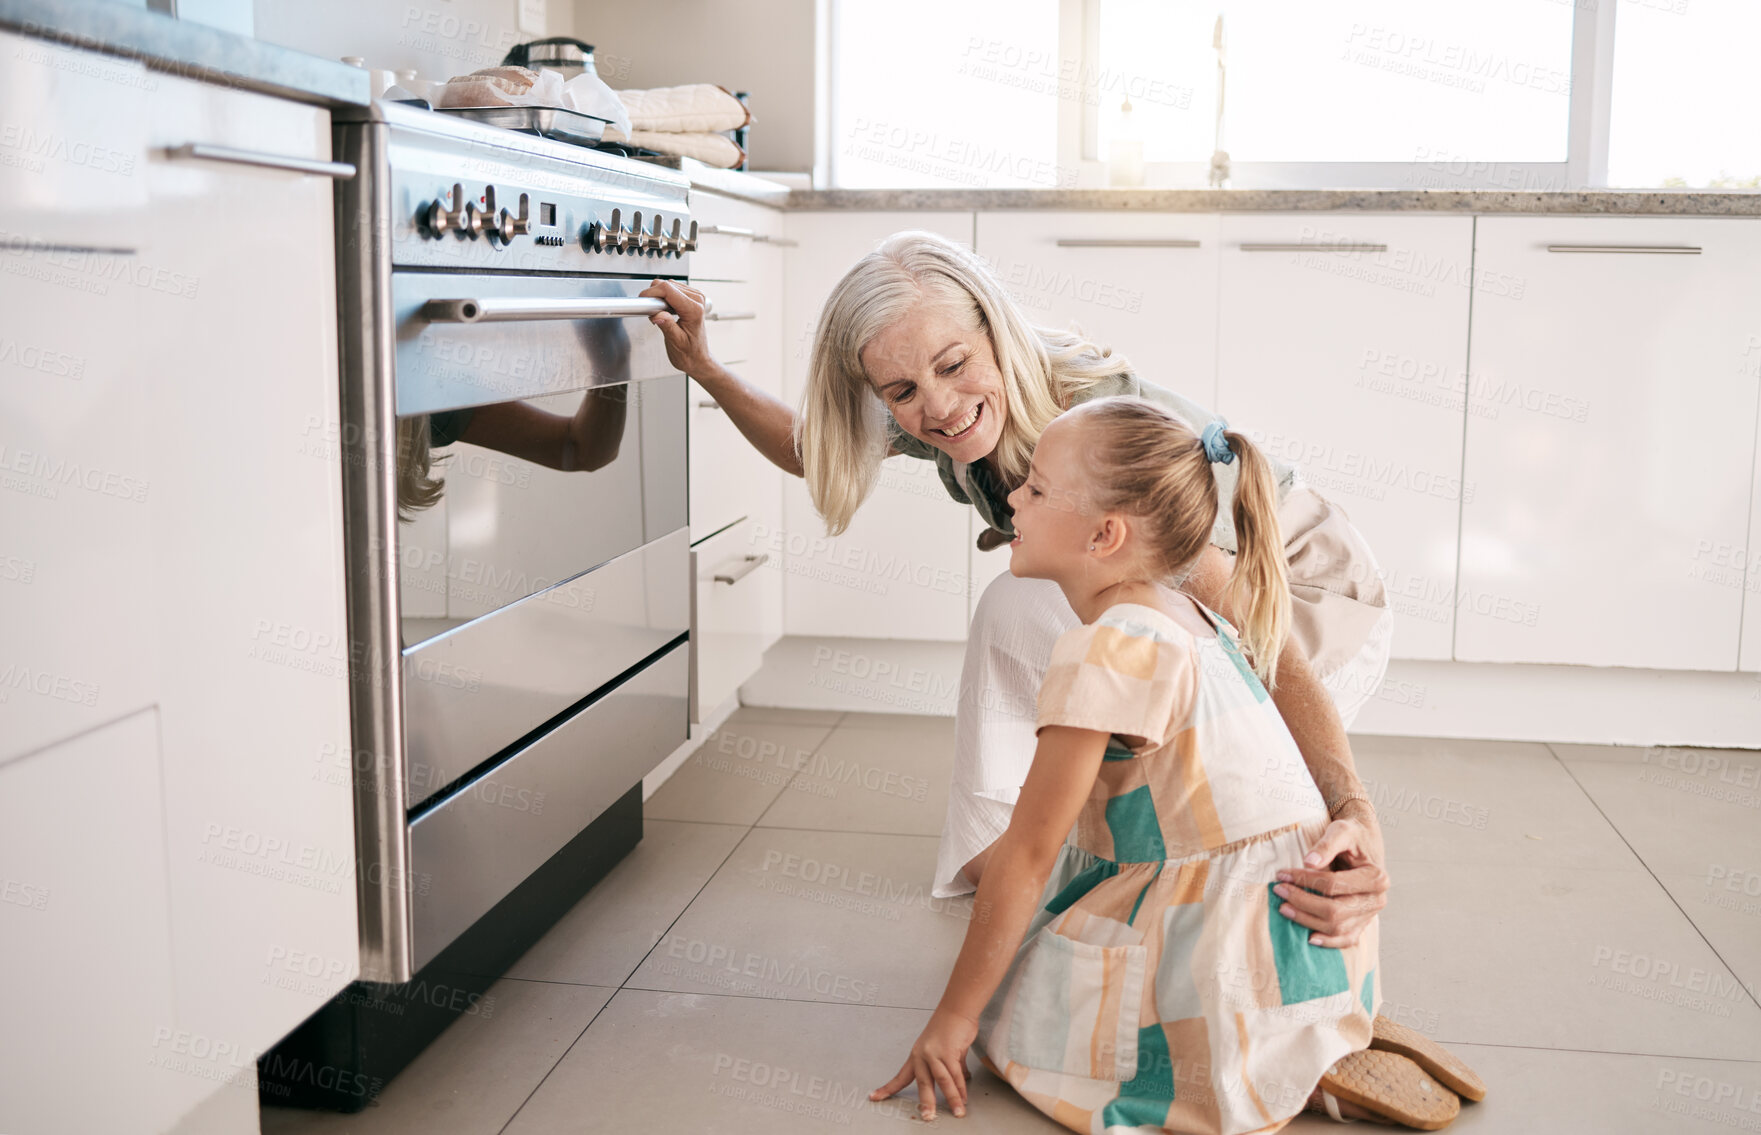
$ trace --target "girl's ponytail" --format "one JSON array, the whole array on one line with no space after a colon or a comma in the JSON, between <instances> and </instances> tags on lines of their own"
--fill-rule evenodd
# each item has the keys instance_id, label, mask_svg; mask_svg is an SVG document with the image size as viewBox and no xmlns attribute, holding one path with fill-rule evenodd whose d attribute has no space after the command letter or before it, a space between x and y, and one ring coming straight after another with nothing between
<instances>
[{"instance_id":1,"label":"girl's ponytail","mask_svg":"<svg viewBox=\"0 0 1761 1135\"><path fill-rule=\"evenodd\" d=\"M1106 431L1084 453L1092 475L1088 488L1096 508L1137 517L1146 540L1169 579L1180 578L1209 544L1220 507L1218 482L1212 463L1239 461L1232 516L1238 550L1223 596L1237 617L1240 640L1262 682L1270 689L1292 618L1275 480L1268 459L1241 433L1229 430L1220 418L1197 431L1170 409L1136 396L1117 396L1093 399L1070 411Z\"/></svg>"},{"instance_id":2,"label":"girl's ponytail","mask_svg":"<svg viewBox=\"0 0 1761 1135\"><path fill-rule=\"evenodd\" d=\"M1237 555L1224 593L1240 619L1241 640L1257 674L1269 690L1274 684L1273 675L1289 631L1291 605L1283 541L1278 520L1276 485L1269 462L1244 434L1228 429L1223 435L1240 466L1235 490L1232 519L1237 541Z\"/></svg>"}]
</instances>

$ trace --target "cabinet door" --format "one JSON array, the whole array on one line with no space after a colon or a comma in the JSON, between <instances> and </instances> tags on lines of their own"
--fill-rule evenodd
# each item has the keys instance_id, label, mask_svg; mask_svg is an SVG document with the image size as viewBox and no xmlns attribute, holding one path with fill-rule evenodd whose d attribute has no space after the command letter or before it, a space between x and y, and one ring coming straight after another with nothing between
<instances>
[{"instance_id":1,"label":"cabinet door","mask_svg":"<svg viewBox=\"0 0 1761 1135\"><path fill-rule=\"evenodd\" d=\"M1374 552L1396 612L1393 656L1418 659L1449 659L1461 483L1462 377L1465 369L1473 222L1468 217L1345 215L1235 215L1222 218L1217 410L1279 458L1298 464L1307 483L1350 516Z\"/></svg>"},{"instance_id":2,"label":"cabinet door","mask_svg":"<svg viewBox=\"0 0 1761 1135\"><path fill-rule=\"evenodd\" d=\"M0 666L0 762L119 718L153 703L155 674L150 548L154 508L164 494L152 471L151 397L139 344L141 305L162 265L142 251L147 131L139 92L159 79L140 65L0 32L6 79L4 129L0 129L0 198L9 203L0 250L0 545L0 632L7 649Z\"/></svg>"},{"instance_id":3,"label":"cabinet door","mask_svg":"<svg viewBox=\"0 0 1761 1135\"><path fill-rule=\"evenodd\" d=\"M1741 651L1738 665L1740 670L1761 672L1761 436L1758 436L1750 514L1742 566L1744 594ZM1752 378L1761 380L1761 338L1746 345L1743 356L1743 370ZM1761 700L1761 683L1755 689L1756 700Z\"/></svg>"},{"instance_id":4,"label":"cabinet door","mask_svg":"<svg viewBox=\"0 0 1761 1135\"><path fill-rule=\"evenodd\" d=\"M1465 471L1473 493L1463 510L1461 579L1456 656L1461 660L1720 670L1736 667L1756 430L1756 345L1761 342L1761 221L1741 218L1480 218L1476 257L1481 286L1475 300ZM1569 251L1570 247L1607 249L1651 246L1700 251Z\"/></svg>"},{"instance_id":5,"label":"cabinet door","mask_svg":"<svg viewBox=\"0 0 1761 1135\"><path fill-rule=\"evenodd\" d=\"M761 667L764 649L770 644L766 629L779 621L780 588L764 586L777 580L780 567L773 556L753 549L752 520L746 519L692 547L694 594L692 630L692 720L700 722Z\"/></svg>"},{"instance_id":6,"label":"cabinet door","mask_svg":"<svg viewBox=\"0 0 1761 1135\"><path fill-rule=\"evenodd\" d=\"M1032 322L1059 329L1080 329L1094 342L1126 358L1140 376L1206 405L1214 405L1219 217L1213 214L1156 214L1109 212L1002 212L979 212L976 221L976 247Z\"/></svg>"},{"instance_id":7,"label":"cabinet door","mask_svg":"<svg viewBox=\"0 0 1761 1135\"><path fill-rule=\"evenodd\" d=\"M4 942L6 1027L0 1030L0 1058L7 1070L7 1090L0 1093L0 1127L8 1131L162 1131L223 1080L252 1076L250 1051L216 1046L234 1038L190 1031L176 1016L168 928L165 840L158 803L162 791L156 714L149 708L0 767L0 942ZM93 1077L102 1077L103 1090L92 1090Z\"/></svg>"},{"instance_id":8,"label":"cabinet door","mask_svg":"<svg viewBox=\"0 0 1761 1135\"><path fill-rule=\"evenodd\" d=\"M1045 326L1082 331L1094 342L1127 359L1138 374L1207 406L1216 404L1215 361L1220 220L1216 214L1173 214L997 211L976 215L976 247L1032 322ZM969 617L985 587L997 576L1007 572L1010 553L1006 547L980 552L975 540L986 526L974 511L969 522Z\"/></svg>"},{"instance_id":9,"label":"cabinet door","mask_svg":"<svg viewBox=\"0 0 1761 1135\"><path fill-rule=\"evenodd\" d=\"M900 456L886 460L872 496L860 507L846 533L829 538L801 479L790 477L784 487L784 522L762 549L780 553L784 562L785 629L788 634L961 641L965 636L967 612L967 540L969 507L956 504L943 488L931 462ZM828 293L853 264L889 234L906 229L926 229L963 243L972 240L972 214L907 212L869 213L830 212L787 214L788 235L797 245L788 250L785 285L784 400L799 403L811 350L813 330Z\"/></svg>"},{"instance_id":10,"label":"cabinet door","mask_svg":"<svg viewBox=\"0 0 1761 1135\"><path fill-rule=\"evenodd\" d=\"M167 286L142 289L141 381L150 389L151 416L140 425L156 460L153 571L173 939L181 1021L195 1030L261 1048L288 1032L358 973L353 808L342 543L332 182L323 177L280 169L170 157L167 151L187 143L207 143L283 157L330 158L329 116L311 107L161 75L148 103L152 153L146 167L151 222L141 255L165 271Z\"/></svg>"}]
</instances>

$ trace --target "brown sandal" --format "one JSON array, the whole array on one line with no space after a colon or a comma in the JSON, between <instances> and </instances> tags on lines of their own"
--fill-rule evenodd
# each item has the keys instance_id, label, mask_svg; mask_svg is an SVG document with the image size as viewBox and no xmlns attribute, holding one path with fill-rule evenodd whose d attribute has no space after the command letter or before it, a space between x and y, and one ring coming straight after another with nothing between
<instances>
[{"instance_id":1,"label":"brown sandal","mask_svg":"<svg viewBox=\"0 0 1761 1135\"><path fill-rule=\"evenodd\" d=\"M1394 1053L1366 1049L1349 1054L1334 1064L1320 1081L1323 1099L1330 1095L1405 1126L1423 1130L1438 1130L1450 1124L1460 1112L1460 1101L1458 1096L1408 1058Z\"/></svg>"},{"instance_id":2,"label":"brown sandal","mask_svg":"<svg viewBox=\"0 0 1761 1135\"><path fill-rule=\"evenodd\" d=\"M1482 1079L1461 1060L1437 1042L1412 1029L1377 1014L1373 1024L1373 1036L1370 1047L1375 1050L1399 1054L1410 1059L1465 1100L1477 1102L1484 1099L1487 1089Z\"/></svg>"}]
</instances>

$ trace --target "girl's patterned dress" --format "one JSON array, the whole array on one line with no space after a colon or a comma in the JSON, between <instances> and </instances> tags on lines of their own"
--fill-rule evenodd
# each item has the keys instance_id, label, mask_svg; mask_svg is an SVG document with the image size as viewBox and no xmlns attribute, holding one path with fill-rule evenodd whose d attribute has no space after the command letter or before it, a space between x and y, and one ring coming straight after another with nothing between
<instances>
[{"instance_id":1,"label":"girl's patterned dress","mask_svg":"<svg viewBox=\"0 0 1761 1135\"><path fill-rule=\"evenodd\" d=\"M1058 639L1038 698L1038 725L1069 725L1112 734L1096 783L1047 887L1047 899L982 1021L977 1045L992 1068L1045 1114L1078 1132L1156 1131L1223 1133L1277 1130L1302 1109L1321 1076L1343 1055L1367 1047L1377 1003L1375 922L1350 949L1312 947L1307 929L1279 914L1275 872L1295 866L1329 823L1326 809L1286 726L1239 649L1233 626L1194 602L1216 633L1195 635L1163 612L1140 604L1118 604Z\"/></svg>"}]
</instances>

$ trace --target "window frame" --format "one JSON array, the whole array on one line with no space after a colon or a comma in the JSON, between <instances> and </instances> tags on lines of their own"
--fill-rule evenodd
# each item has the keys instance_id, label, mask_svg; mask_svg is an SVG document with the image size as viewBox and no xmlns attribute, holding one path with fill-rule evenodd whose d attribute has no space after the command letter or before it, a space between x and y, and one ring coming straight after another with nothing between
<instances>
[{"instance_id":1,"label":"window frame","mask_svg":"<svg viewBox=\"0 0 1761 1135\"><path fill-rule=\"evenodd\" d=\"M1574 2L1566 161L1558 162L1448 162L1441 168L1427 162L1231 162L1228 188L1285 189L1424 189L1550 191L1606 187L1616 3L1587 4ZM1086 103L1074 114L1059 108L1059 165L1077 170L1079 187L1106 187L1107 169L1099 154L1099 107ZM1073 47L1086 74L1098 73L1100 0L1060 0L1060 44ZM1209 162L1145 162L1144 185L1151 188L1208 188Z\"/></svg>"},{"instance_id":2,"label":"window frame","mask_svg":"<svg viewBox=\"0 0 1761 1135\"><path fill-rule=\"evenodd\" d=\"M1574 1L1566 161L1558 162L1485 162L1436 164L1423 162L1232 162L1228 187L1266 189L1433 189L1527 192L1607 188L1612 71L1617 4ZM816 152L814 184L840 189L836 141L831 137L837 91L836 60L838 9L843 0L816 0ZM1073 172L1076 189L1108 186L1107 164L1099 158L1099 108L1086 100L1058 99L1055 155L1057 168ZM1061 58L1079 58L1084 75L1098 72L1100 0L1059 0L1058 37ZM1208 162L1146 162L1143 181L1147 188L1208 188Z\"/></svg>"}]
</instances>

